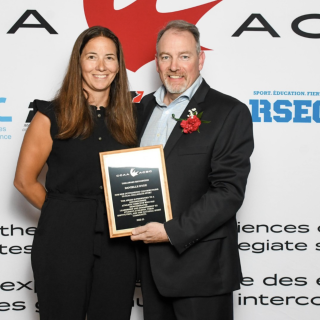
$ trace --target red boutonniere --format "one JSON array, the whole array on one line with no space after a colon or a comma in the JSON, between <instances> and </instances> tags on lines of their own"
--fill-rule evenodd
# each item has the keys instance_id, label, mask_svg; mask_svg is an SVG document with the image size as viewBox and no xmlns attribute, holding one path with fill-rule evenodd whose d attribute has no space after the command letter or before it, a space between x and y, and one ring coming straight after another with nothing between
<instances>
[{"instance_id":1,"label":"red boutonniere","mask_svg":"<svg viewBox=\"0 0 320 320\"><path fill-rule=\"evenodd\" d=\"M195 108L192 109L187 112L189 112L188 119L177 119L173 113L171 117L177 121L181 121L181 122L180 126L183 128L182 132L187 133L191 133L195 131L199 132L200 134L199 126L203 123L208 123L212 122L210 121L201 120L203 113L203 112L198 113Z\"/></svg>"}]
</instances>

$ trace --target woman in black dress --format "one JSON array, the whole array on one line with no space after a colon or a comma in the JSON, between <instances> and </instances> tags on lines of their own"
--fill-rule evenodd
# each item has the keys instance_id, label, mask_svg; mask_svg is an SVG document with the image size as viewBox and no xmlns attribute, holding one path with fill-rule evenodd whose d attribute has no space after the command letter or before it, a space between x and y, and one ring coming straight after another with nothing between
<instances>
[{"instance_id":1,"label":"woman in black dress","mask_svg":"<svg viewBox=\"0 0 320 320\"><path fill-rule=\"evenodd\" d=\"M102 27L91 27L83 32L76 41L71 56L67 72L62 85L55 99L51 102L35 100L33 105L36 113L25 135L18 162L14 184L30 203L42 211L33 243L32 256L32 264L38 297L41 320L84 320L87 315L87 320L129 320L130 316L136 275L135 251L129 237L110 239L108 229L106 216L99 156L99 152L115 150L136 146L136 120L134 107L131 100L122 49L118 39L110 30ZM48 167L45 187L36 180L45 162Z\"/></svg>"}]
</instances>

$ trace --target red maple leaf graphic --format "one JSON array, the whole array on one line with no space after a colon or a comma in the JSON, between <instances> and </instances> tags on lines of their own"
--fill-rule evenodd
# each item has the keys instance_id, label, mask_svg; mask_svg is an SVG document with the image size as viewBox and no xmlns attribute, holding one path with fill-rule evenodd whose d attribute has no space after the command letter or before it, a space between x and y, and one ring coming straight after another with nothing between
<instances>
[{"instance_id":1,"label":"red maple leaf graphic","mask_svg":"<svg viewBox=\"0 0 320 320\"><path fill-rule=\"evenodd\" d=\"M119 38L123 47L127 69L135 72L141 67L154 59L157 34L169 21L178 19L185 20L193 24L197 23L203 15L216 5L223 0L218 0L191 8L175 12L167 13L159 13L156 9L156 0L139 0L120 10L114 10L114 0L84 0L84 9L87 22L89 27L99 25L106 27L113 31Z\"/></svg>"}]
</instances>

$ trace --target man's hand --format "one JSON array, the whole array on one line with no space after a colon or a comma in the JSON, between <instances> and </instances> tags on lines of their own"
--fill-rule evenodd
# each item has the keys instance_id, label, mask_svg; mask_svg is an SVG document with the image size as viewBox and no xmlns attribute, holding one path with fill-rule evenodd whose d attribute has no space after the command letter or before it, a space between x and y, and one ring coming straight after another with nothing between
<instances>
[{"instance_id":1,"label":"man's hand","mask_svg":"<svg viewBox=\"0 0 320 320\"><path fill-rule=\"evenodd\" d=\"M163 224L156 222L152 222L143 226L135 228L132 232L131 240L136 241L140 240L144 242L145 243L154 243L165 242L169 242L169 239L166 232Z\"/></svg>"}]
</instances>

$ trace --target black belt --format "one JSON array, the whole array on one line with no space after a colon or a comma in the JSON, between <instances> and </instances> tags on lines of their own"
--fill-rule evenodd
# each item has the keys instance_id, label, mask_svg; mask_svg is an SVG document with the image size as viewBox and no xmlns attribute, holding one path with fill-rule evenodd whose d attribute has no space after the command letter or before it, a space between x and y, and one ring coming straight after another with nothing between
<instances>
[{"instance_id":1,"label":"black belt","mask_svg":"<svg viewBox=\"0 0 320 320\"><path fill-rule=\"evenodd\" d=\"M96 201L97 206L96 213L96 217L94 242L94 246L93 251L94 255L99 256L100 258L101 254L102 235L105 228L104 220L104 216L106 212L105 205L104 203L105 199L103 194L95 195L76 195L64 194L54 193L48 192L45 198L52 199L56 199L68 201L72 201L91 200Z\"/></svg>"}]
</instances>

